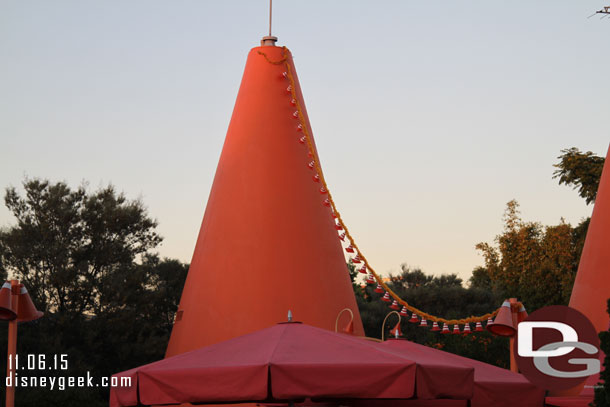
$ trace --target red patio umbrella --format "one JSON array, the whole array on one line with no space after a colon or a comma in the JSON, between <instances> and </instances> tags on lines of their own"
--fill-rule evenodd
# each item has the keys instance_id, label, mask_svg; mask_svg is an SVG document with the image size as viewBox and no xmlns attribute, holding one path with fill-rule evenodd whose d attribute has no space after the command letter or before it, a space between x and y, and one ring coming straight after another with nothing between
<instances>
[{"instance_id":1,"label":"red patio umbrella","mask_svg":"<svg viewBox=\"0 0 610 407\"><path fill-rule=\"evenodd\" d=\"M112 387L110 405L114 407L160 404L178 404L185 403L204 404L236 402L271 402L296 401L312 398L324 400L341 399L408 399L415 395L416 366L414 362L389 353L373 344L345 335L294 322L281 324L123 372L113 376L131 378L131 387Z\"/></svg>"},{"instance_id":2,"label":"red patio umbrella","mask_svg":"<svg viewBox=\"0 0 610 407\"><path fill-rule=\"evenodd\" d=\"M522 375L488 364L414 343L406 340L389 340L378 345L381 348L399 352L417 362L421 359L435 360L441 363L457 364L474 368L474 393L470 403L470 407L486 407L490 406L499 407L543 407L545 391L533 385Z\"/></svg>"},{"instance_id":3,"label":"red patio umbrella","mask_svg":"<svg viewBox=\"0 0 610 407\"><path fill-rule=\"evenodd\" d=\"M449 399L468 400L473 397L475 368L449 358L445 357L446 352L415 344L404 339L390 339L382 344L390 342L407 342L416 345L407 352L403 349L392 346L378 346L386 351L397 356L407 358L417 363L416 378L416 390L417 398L421 400L432 399Z\"/></svg>"}]
</instances>

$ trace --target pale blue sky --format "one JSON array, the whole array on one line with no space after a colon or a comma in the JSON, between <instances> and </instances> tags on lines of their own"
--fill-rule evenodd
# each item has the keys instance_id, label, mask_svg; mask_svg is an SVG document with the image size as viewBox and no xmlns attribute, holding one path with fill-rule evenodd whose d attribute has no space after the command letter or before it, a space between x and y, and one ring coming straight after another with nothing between
<instances>
[{"instance_id":1,"label":"pale blue sky","mask_svg":"<svg viewBox=\"0 0 610 407\"><path fill-rule=\"evenodd\" d=\"M610 19L586 18L609 1L347 1L274 1L274 33L293 53L325 173L341 212L366 256L380 273L396 272L403 261L433 273L456 272L466 279L473 267L483 262L473 247L479 241L491 241L502 228L501 217L507 200L518 199L524 218L554 225L562 216L573 225L592 211L576 193L552 179L553 164L561 149L574 146L605 156L610 140L608 113L610 109L610 55L607 51ZM257 45L267 28L267 1L141 0L92 1L0 0L0 187L19 186L25 175L65 181L74 186L87 179L93 189L111 182L131 198L142 197L165 239L159 253L189 262L249 49ZM0 208L0 226L14 222L4 207Z\"/></svg>"}]
</instances>

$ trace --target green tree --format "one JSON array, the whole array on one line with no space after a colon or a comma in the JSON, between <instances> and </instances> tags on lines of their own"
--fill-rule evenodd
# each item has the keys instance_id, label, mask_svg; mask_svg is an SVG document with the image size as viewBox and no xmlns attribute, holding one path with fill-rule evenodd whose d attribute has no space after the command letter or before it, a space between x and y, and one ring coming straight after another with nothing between
<instances>
[{"instance_id":1,"label":"green tree","mask_svg":"<svg viewBox=\"0 0 610 407\"><path fill-rule=\"evenodd\" d=\"M188 271L189 266L175 259L161 259L156 255L147 255L140 267L143 268L147 276L148 286L148 291L151 295L147 315L150 320L158 320L158 326L162 331L163 335L168 337L173 326L174 318ZM166 343L162 345L165 347Z\"/></svg>"},{"instance_id":2,"label":"green tree","mask_svg":"<svg viewBox=\"0 0 610 407\"><path fill-rule=\"evenodd\" d=\"M117 300L123 293L129 268L139 256L154 248L162 241L155 229L157 222L149 218L141 201L128 201L123 194L117 194L112 185L88 195L84 186L73 190L63 182L53 184L45 180L33 179L24 181L25 196L21 196L15 188L7 188L5 203L17 220L16 226L0 231L0 269L20 279L27 287L37 305L48 311L82 315L86 313L98 314L121 305Z\"/></svg>"},{"instance_id":3,"label":"green tree","mask_svg":"<svg viewBox=\"0 0 610 407\"><path fill-rule=\"evenodd\" d=\"M356 297L362 297L364 293L361 287L356 281L357 275L358 277L359 272L357 269L356 264L353 263L351 257L347 263L346 263L348 271L352 285L353 290Z\"/></svg>"},{"instance_id":4,"label":"green tree","mask_svg":"<svg viewBox=\"0 0 610 407\"><path fill-rule=\"evenodd\" d=\"M478 287L482 289L492 290L492 281L490 276L486 268L479 266L474 269L471 276L469 280L469 285L472 287Z\"/></svg>"},{"instance_id":5,"label":"green tree","mask_svg":"<svg viewBox=\"0 0 610 407\"><path fill-rule=\"evenodd\" d=\"M497 246L482 242L475 247L482 252L486 267L477 269L469 281L473 287L490 288L501 298L517 297L524 303L530 312L545 305L568 303L577 268L576 254L578 250L575 230L562 220L558 225L544 227L536 222L526 222L521 219L517 201L508 202L504 217L504 232L496 237Z\"/></svg>"},{"instance_id":6,"label":"green tree","mask_svg":"<svg viewBox=\"0 0 610 407\"><path fill-rule=\"evenodd\" d=\"M557 158L561 161L553 166L557 168L553 174L553 178L559 178L559 184L564 184L577 189L580 196L585 199L587 204L593 203L595 200L604 163L604 158L596 155L590 151L584 153L575 147L561 150L561 155Z\"/></svg>"},{"instance_id":7,"label":"green tree","mask_svg":"<svg viewBox=\"0 0 610 407\"><path fill-rule=\"evenodd\" d=\"M578 190L580 196L585 198L587 205L595 201L605 160L604 158L596 155L590 151L583 153L576 147L562 150L562 154L558 158L561 160L553 166L557 168L553 174L554 178L559 178L559 184L566 184ZM573 230L573 243L575 251L574 259L576 263L576 267L583 249L590 218L584 218Z\"/></svg>"},{"instance_id":8,"label":"green tree","mask_svg":"<svg viewBox=\"0 0 610 407\"><path fill-rule=\"evenodd\" d=\"M13 187L6 190L5 203L16 219L15 225L0 230L0 273L8 273L26 285L37 307L45 312L44 318L19 326L18 352L24 354L68 354L69 370L61 375L83 376L89 370L93 376L109 376L114 373L163 358L188 266L176 260L160 258L151 251L162 241L156 230L157 222L150 218L142 202L129 200L110 186L89 193L84 185L73 189L63 182L53 183L46 180L28 179L23 184L23 194ZM74 406L107 406L108 389L73 388L62 391L36 388L18 392L17 405ZM0 347L6 346L6 325L0 326Z\"/></svg>"}]
</instances>

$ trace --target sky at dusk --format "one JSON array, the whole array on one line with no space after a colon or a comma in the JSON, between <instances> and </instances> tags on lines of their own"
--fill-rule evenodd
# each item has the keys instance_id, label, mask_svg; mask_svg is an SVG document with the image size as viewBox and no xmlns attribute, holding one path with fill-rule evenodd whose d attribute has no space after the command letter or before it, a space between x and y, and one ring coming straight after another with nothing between
<instances>
[{"instance_id":1,"label":"sky at dusk","mask_svg":"<svg viewBox=\"0 0 610 407\"><path fill-rule=\"evenodd\" d=\"M550 225L565 220L574 225L593 211L577 193L551 177L560 151L571 146L605 156L610 140L609 19L586 18L610 2L606 0L493 2L487 1L301 1L275 0L273 34L292 51L326 179L344 220L369 261L381 274L397 273L402 263L420 267L429 274L457 273L466 280L482 259L473 246L480 241L491 242L502 229L502 215L508 200L517 199L524 219ZM190 261L249 49L257 45L268 29L268 1L142 0L69 1L57 0L0 0L0 188L20 186L25 176L65 181L74 187L87 180L91 190L112 183L129 198L141 198L165 239L159 250L160 255ZM0 207L0 227L15 223L5 206Z\"/></svg>"}]
</instances>

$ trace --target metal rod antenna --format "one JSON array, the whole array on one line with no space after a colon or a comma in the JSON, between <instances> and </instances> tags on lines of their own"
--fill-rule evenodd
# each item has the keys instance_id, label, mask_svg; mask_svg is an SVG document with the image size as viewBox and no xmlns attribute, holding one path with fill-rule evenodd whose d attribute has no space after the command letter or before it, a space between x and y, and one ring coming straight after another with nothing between
<instances>
[{"instance_id":1,"label":"metal rod antenna","mask_svg":"<svg viewBox=\"0 0 610 407\"><path fill-rule=\"evenodd\" d=\"M278 39L277 37L272 36L272 0L269 0L269 35L263 37L261 41L261 46L274 46Z\"/></svg>"},{"instance_id":2,"label":"metal rod antenna","mask_svg":"<svg viewBox=\"0 0 610 407\"><path fill-rule=\"evenodd\" d=\"M269 3L269 36L272 36L272 0L270 0Z\"/></svg>"}]
</instances>

